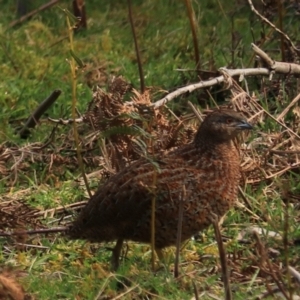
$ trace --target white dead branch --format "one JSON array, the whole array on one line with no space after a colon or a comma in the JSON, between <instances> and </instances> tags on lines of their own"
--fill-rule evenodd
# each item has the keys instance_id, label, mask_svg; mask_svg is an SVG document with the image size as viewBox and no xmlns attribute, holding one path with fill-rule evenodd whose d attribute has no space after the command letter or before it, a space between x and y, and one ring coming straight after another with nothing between
<instances>
[{"instance_id":1,"label":"white dead branch","mask_svg":"<svg viewBox=\"0 0 300 300\"><path fill-rule=\"evenodd\" d=\"M267 53L266 53L257 46L255 44L251 44L253 50L257 55L267 66L267 68L256 68L234 69L228 69L225 67L218 69L223 75L217 77L206 81L201 81L178 89L152 104L153 108L156 109L165 104L178 97L183 94L192 92L198 89L210 87L214 85L219 84L228 80L228 77L240 76L240 82L247 76L254 76L258 75L267 76L272 79L273 74L287 74L300 75L300 65L293 63L278 62L269 57Z\"/></svg>"}]
</instances>

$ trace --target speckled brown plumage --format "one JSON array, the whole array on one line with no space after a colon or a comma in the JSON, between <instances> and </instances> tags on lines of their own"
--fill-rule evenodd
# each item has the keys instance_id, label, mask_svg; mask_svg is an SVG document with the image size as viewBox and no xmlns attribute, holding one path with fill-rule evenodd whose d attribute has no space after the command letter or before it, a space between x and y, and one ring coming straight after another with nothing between
<instances>
[{"instance_id":1,"label":"speckled brown plumage","mask_svg":"<svg viewBox=\"0 0 300 300\"><path fill-rule=\"evenodd\" d=\"M109 179L94 195L71 226L68 234L73 239L85 239L95 242L118 240L114 255L118 256L123 240L130 240L138 242L150 243L151 237L151 199L156 196L155 227L155 247L159 249L176 244L180 196L181 197L183 184L186 190L183 213L182 236L183 241L210 225L212 213L222 217L235 202L240 176L240 155L232 140L244 129L252 129L251 125L247 123L243 116L233 110L216 110L207 116L199 128L193 142L152 160L140 159Z\"/></svg>"}]
</instances>

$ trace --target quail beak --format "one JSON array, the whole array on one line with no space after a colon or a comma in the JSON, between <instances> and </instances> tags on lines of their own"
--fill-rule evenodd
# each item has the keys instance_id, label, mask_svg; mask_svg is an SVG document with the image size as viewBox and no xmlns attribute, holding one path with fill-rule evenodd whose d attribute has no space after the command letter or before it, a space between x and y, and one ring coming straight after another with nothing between
<instances>
[{"instance_id":1,"label":"quail beak","mask_svg":"<svg viewBox=\"0 0 300 300\"><path fill-rule=\"evenodd\" d=\"M245 129L249 130L253 129L253 126L249 123L248 122L243 120L244 121L241 121L236 125L239 129L243 130L247 130Z\"/></svg>"}]
</instances>

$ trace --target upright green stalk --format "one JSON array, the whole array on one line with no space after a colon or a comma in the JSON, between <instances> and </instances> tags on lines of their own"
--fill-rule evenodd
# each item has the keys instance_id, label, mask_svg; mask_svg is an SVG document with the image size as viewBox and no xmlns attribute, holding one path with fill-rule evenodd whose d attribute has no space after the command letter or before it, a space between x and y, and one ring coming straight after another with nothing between
<instances>
[{"instance_id":1,"label":"upright green stalk","mask_svg":"<svg viewBox=\"0 0 300 300\"><path fill-rule=\"evenodd\" d=\"M90 197L92 196L88 183L85 172L82 158L81 153L81 149L77 128L77 123L73 121L73 126L75 142L76 145L78 164L83 177L84 182L86 186L89 196ZM77 102L76 93L76 84L77 80L76 73L76 65L75 60L73 56L72 55L69 61L71 72L72 94L72 117L74 121L76 118L76 106ZM68 15L66 17L68 28L70 47L71 53L74 53L73 40L73 28L70 23L70 21Z\"/></svg>"}]
</instances>

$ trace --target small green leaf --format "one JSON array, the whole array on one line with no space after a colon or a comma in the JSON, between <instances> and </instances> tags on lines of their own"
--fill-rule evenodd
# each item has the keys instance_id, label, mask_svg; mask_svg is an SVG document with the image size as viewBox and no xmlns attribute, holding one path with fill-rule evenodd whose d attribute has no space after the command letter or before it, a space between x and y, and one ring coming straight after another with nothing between
<instances>
[{"instance_id":1,"label":"small green leaf","mask_svg":"<svg viewBox=\"0 0 300 300\"><path fill-rule=\"evenodd\" d=\"M80 68L83 68L84 66L84 64L82 60L76 55L72 49L70 51L71 56L73 57Z\"/></svg>"}]
</instances>

